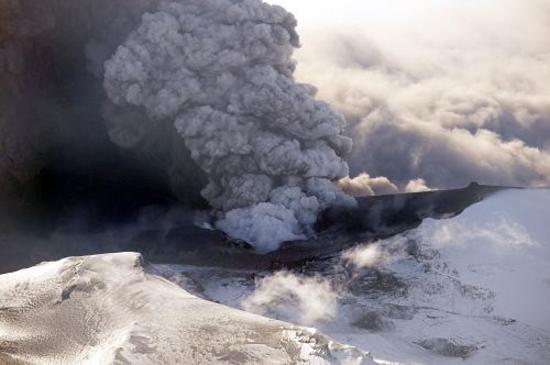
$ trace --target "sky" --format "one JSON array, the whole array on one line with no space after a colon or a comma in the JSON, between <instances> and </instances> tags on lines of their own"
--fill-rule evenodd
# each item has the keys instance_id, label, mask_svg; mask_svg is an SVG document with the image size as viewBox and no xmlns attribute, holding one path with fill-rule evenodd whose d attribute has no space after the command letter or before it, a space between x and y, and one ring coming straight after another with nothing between
<instances>
[{"instance_id":1,"label":"sky","mask_svg":"<svg viewBox=\"0 0 550 365\"><path fill-rule=\"evenodd\" d=\"M422 1L390 0L383 1L375 0L341 0L337 4L327 1L303 0L267 0L268 3L280 5L293 13L299 21L299 26L302 30L310 27L314 27L326 25L345 24L352 22L376 21L381 22L389 22L398 23L406 19L413 17L423 16L437 11L443 7L447 6L453 1L447 0L426 0Z\"/></svg>"}]
</instances>

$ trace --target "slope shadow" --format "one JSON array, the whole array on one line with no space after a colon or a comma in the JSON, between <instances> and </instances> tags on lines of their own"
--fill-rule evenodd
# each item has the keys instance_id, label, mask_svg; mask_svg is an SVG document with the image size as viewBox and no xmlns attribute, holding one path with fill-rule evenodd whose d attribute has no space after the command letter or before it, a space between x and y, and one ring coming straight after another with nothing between
<instances>
[{"instance_id":1,"label":"slope shadow","mask_svg":"<svg viewBox=\"0 0 550 365\"><path fill-rule=\"evenodd\" d=\"M187 264L257 270L274 270L282 267L291 268L312 260L322 260L336 255L344 249L360 243L365 243L389 237L417 227L425 218L443 219L459 214L468 207L499 191L507 188L503 187L472 184L465 188L459 189L377 196L359 198L357 207L353 209L331 208L322 213L317 224L317 237L309 240L285 242L277 251L266 254L259 254L245 243L232 240L220 232L206 230L192 226L175 228L167 232L151 231L141 233L127 242L125 248L142 252L147 259L157 262Z\"/></svg>"}]
</instances>

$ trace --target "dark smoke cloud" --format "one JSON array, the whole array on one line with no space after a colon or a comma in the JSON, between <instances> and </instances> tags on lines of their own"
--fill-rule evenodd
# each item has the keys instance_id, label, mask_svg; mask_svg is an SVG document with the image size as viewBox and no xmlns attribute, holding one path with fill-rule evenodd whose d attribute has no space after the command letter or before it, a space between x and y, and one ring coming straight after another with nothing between
<instances>
[{"instance_id":1,"label":"dark smoke cloud","mask_svg":"<svg viewBox=\"0 0 550 365\"><path fill-rule=\"evenodd\" d=\"M158 3L150 0L94 1L88 0L60 1L1 0L0 8L0 231L13 230L30 221L36 225L53 227L58 220L78 216L84 221L93 216L88 224L96 229L101 220L119 220L138 212L142 205L162 203L175 200L176 196L186 204L202 205L199 191L205 180L183 145L174 143L173 132L160 129L141 131L137 122L145 118L142 113L121 111L108 103L103 86L103 64L141 21L141 15ZM136 133L148 133L147 139L127 150L119 148L109 137L105 115L112 117L118 113L126 120L134 118Z\"/></svg>"}]
</instances>

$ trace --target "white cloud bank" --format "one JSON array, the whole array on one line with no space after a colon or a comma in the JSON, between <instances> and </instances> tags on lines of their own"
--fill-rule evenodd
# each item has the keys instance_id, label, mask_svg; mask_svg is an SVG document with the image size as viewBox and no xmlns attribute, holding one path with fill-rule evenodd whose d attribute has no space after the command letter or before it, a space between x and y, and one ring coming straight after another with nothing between
<instances>
[{"instance_id":1,"label":"white cloud bank","mask_svg":"<svg viewBox=\"0 0 550 365\"><path fill-rule=\"evenodd\" d=\"M354 140L354 150L350 164L353 175L365 171L374 176L385 176L402 189L413 179L423 178L427 185L440 188L462 186L472 181L492 184L534 186L550 184L550 42L550 3L542 0L420 1L362 1L346 0L342 6L331 8L329 16L310 16L306 10L316 6L323 12L328 2L299 1L273 1L283 4L296 13L299 20L303 48L297 55L297 77L318 87L320 97L342 111L353 125L349 131Z\"/></svg>"}]
</instances>

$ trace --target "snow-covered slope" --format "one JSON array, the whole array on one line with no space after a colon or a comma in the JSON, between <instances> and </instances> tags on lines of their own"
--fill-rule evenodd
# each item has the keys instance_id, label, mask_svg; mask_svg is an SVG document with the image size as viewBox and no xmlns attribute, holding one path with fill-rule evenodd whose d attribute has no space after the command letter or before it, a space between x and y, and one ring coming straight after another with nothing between
<instances>
[{"instance_id":1,"label":"snow-covered slope","mask_svg":"<svg viewBox=\"0 0 550 365\"><path fill-rule=\"evenodd\" d=\"M550 364L550 190L509 190L497 194L467 209L459 216L443 220L426 220L419 228L389 239L357 248L330 262L316 263L299 271L273 274L256 275L254 280L248 273L215 269L169 266L159 266L168 278L185 286L189 284L181 278L192 278L195 290L214 300L275 318L315 326L339 341L369 350L377 362L388 364L516 364L545 365Z\"/></svg>"},{"instance_id":2,"label":"snow-covered slope","mask_svg":"<svg viewBox=\"0 0 550 365\"><path fill-rule=\"evenodd\" d=\"M350 339L349 334L337 335L328 331L337 338L359 346L367 344L374 355L401 363L430 364L457 363L481 364L520 364L545 365L550 363L550 190L510 190L501 192L469 208L460 215L448 220L426 220L418 229L378 244L381 251L388 246L396 254L384 257L380 269L405 284L405 293L393 293L375 298L359 296L356 300L380 314L381 321L389 321L391 328ZM394 249L401 245L407 246L405 252Z\"/></svg>"},{"instance_id":3,"label":"snow-covered slope","mask_svg":"<svg viewBox=\"0 0 550 365\"><path fill-rule=\"evenodd\" d=\"M166 280L148 273L139 255L132 252L106 255L69 258L56 262L45 263L32 268L0 276L0 364L210 364L286 364L290 363L319 364L372 364L368 355L352 347L338 344L318 332L234 309L196 297Z\"/></svg>"}]
</instances>

